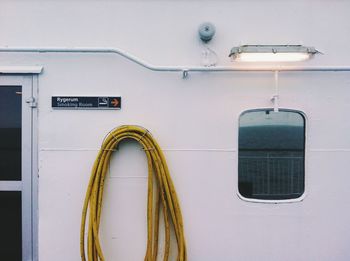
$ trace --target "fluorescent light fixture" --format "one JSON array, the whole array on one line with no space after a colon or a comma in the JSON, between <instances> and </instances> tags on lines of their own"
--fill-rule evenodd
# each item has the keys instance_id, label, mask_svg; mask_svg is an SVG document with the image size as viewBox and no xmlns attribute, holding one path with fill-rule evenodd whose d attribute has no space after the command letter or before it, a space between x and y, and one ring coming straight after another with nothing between
<instances>
[{"instance_id":1,"label":"fluorescent light fixture","mask_svg":"<svg viewBox=\"0 0 350 261\"><path fill-rule=\"evenodd\" d=\"M319 53L314 47L307 47L300 45L245 45L241 46L232 48L229 56L237 61L248 62L292 62L303 61L311 58L314 54Z\"/></svg>"}]
</instances>

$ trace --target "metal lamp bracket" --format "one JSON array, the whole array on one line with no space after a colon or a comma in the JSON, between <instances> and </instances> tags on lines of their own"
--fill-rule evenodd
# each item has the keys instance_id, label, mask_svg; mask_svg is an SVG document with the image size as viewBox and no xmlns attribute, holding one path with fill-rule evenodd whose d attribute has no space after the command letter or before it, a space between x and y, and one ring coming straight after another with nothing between
<instances>
[{"instance_id":1,"label":"metal lamp bracket","mask_svg":"<svg viewBox=\"0 0 350 261\"><path fill-rule=\"evenodd\" d=\"M278 112L279 110L279 87L278 82L279 84L278 79L279 81L278 76L279 76L278 73L279 73L278 71L274 71L274 76L275 90L275 94L272 96L271 101L273 104L274 112Z\"/></svg>"}]
</instances>

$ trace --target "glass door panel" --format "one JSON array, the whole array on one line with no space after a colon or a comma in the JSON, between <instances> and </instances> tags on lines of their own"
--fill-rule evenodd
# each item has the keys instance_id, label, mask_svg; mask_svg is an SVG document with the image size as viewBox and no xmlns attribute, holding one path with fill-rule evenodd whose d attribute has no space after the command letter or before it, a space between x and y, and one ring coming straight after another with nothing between
<instances>
[{"instance_id":1,"label":"glass door panel","mask_svg":"<svg viewBox=\"0 0 350 261\"><path fill-rule=\"evenodd\" d=\"M21 180L21 128L22 114L21 112L22 108L21 104L22 100L21 96L23 88L15 86L0 86L0 160L0 180L10 180L17 181Z\"/></svg>"},{"instance_id":2,"label":"glass door panel","mask_svg":"<svg viewBox=\"0 0 350 261\"><path fill-rule=\"evenodd\" d=\"M22 214L21 191L0 191L0 232L0 254L1 260L22 261Z\"/></svg>"}]
</instances>

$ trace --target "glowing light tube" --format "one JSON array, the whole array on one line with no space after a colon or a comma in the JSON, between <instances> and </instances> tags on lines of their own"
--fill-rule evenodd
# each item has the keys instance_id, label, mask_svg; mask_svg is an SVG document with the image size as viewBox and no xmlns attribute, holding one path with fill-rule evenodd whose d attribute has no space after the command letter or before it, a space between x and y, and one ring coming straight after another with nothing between
<instances>
[{"instance_id":1,"label":"glowing light tube","mask_svg":"<svg viewBox=\"0 0 350 261\"><path fill-rule=\"evenodd\" d=\"M306 60L310 58L310 54L308 53L238 53L234 55L234 59L237 61L244 62L295 62L302 61Z\"/></svg>"}]
</instances>

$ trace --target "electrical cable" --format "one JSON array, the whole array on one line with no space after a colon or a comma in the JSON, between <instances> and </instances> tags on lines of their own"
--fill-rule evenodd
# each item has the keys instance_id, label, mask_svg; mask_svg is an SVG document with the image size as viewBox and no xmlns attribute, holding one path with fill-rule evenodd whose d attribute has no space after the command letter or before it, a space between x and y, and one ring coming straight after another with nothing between
<instances>
[{"instance_id":1,"label":"electrical cable","mask_svg":"<svg viewBox=\"0 0 350 261\"><path fill-rule=\"evenodd\" d=\"M177 261L186 261L187 257L182 215L175 188L171 179L164 155L158 144L147 130L139 126L126 125L112 130L105 138L93 166L89 183L86 193L82 214L80 237L80 249L82 261L86 261L86 257L85 248L87 248L87 257L89 261L105 261L99 238L99 232L101 217L104 186L106 176L112 153L121 141L131 139L136 141L141 145L147 156L148 170L147 220L147 245L144 261L156 261L158 255L160 222L160 215L163 214L165 233L165 237L163 261L168 261L170 252L170 234L175 233L177 248ZM88 212L88 219L87 244L85 241L85 236L87 217Z\"/></svg>"}]
</instances>

